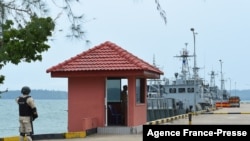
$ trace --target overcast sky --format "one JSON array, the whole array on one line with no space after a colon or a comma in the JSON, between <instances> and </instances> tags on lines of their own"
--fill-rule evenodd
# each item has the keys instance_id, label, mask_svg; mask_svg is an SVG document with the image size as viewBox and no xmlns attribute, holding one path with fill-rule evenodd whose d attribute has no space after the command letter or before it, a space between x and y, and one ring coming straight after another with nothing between
<instances>
[{"instance_id":1,"label":"overcast sky","mask_svg":"<svg viewBox=\"0 0 250 141\"><path fill-rule=\"evenodd\" d=\"M64 24L67 20L62 16L57 22L58 28L62 28L65 32L55 32L53 40L48 43L52 46L47 52L43 53L43 62L23 63L17 65L8 64L1 70L1 74L5 75L6 79L3 85L0 86L1 90L9 89L10 90L19 90L22 86L27 85L34 89L60 90L67 91L67 78L51 78L49 73L45 73L47 69L97 45L109 40L131 53L147 62L152 64L154 55L157 66L164 72L163 76L173 80L174 72L181 72L181 60L173 56L178 55L182 49L186 47L184 43L188 43L187 49L192 56L194 49L193 33L189 29L194 28L196 33L196 46L197 66L200 67L199 76L205 78L206 82L210 83L210 73L212 70L216 72L216 84L220 87L221 74L220 76L221 67L220 60L222 60L222 71L224 76L226 89L239 89L241 90L250 88L249 75L250 69L248 56L250 56L250 15L249 0L160 0L161 5L167 16L167 24L165 24L156 8L155 0L82 0L82 4L75 8L80 13L84 13L86 22L83 26L87 33L86 38L92 42L87 46L84 41L71 40L64 37L67 28ZM190 58L189 66L193 68L193 58ZM55 16L59 12L52 11Z\"/></svg>"}]
</instances>

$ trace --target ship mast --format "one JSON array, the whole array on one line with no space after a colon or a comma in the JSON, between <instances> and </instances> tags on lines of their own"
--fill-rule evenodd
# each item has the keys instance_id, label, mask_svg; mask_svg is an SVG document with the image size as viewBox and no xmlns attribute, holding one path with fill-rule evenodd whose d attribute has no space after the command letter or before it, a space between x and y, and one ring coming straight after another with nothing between
<instances>
[{"instance_id":1,"label":"ship mast","mask_svg":"<svg viewBox=\"0 0 250 141\"><path fill-rule=\"evenodd\" d=\"M214 71L211 71L210 78L210 87L215 87L216 86L215 83L215 75L216 75Z\"/></svg>"},{"instance_id":2,"label":"ship mast","mask_svg":"<svg viewBox=\"0 0 250 141\"><path fill-rule=\"evenodd\" d=\"M189 29L192 31L194 40L194 56L193 54L194 58L194 62L193 73L194 84L195 88L197 84L196 83L198 82L196 82L198 79L199 78L198 73L198 69L199 69L196 64L196 55L195 40L195 35L198 33L194 32L194 28ZM199 90L195 89L194 102L194 111L196 111L196 94L197 96L198 91Z\"/></svg>"},{"instance_id":3,"label":"ship mast","mask_svg":"<svg viewBox=\"0 0 250 141\"><path fill-rule=\"evenodd\" d=\"M198 33L194 32L194 28L191 28L192 33L193 31L194 45L194 64L193 71L194 79L197 80L198 76L198 69L199 69L196 64L196 53L195 40L195 35Z\"/></svg>"},{"instance_id":4,"label":"ship mast","mask_svg":"<svg viewBox=\"0 0 250 141\"><path fill-rule=\"evenodd\" d=\"M186 81L187 79L187 75L190 75L188 64L188 57L192 57L194 56L190 56L188 53L187 48L188 43L185 43L186 47L185 49L184 47L182 51L181 51L179 56L174 56L177 57L178 57L182 59L182 65L181 76L180 74L181 79Z\"/></svg>"}]
</instances>

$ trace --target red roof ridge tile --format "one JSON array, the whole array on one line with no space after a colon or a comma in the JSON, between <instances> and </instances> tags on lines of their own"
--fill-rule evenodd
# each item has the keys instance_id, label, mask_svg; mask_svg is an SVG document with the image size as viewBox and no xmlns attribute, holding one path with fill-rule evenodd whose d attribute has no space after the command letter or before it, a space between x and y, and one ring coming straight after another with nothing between
<instances>
[{"instance_id":1,"label":"red roof ridge tile","mask_svg":"<svg viewBox=\"0 0 250 141\"><path fill-rule=\"evenodd\" d=\"M121 57L125 57L127 59L132 63L137 65L137 66L142 68L143 69L147 69L148 71L149 67L146 65L152 66L146 62L145 61L130 53L126 50L117 45L116 44L109 41L106 41L104 44L110 45L108 46L111 47L118 52L121 56Z\"/></svg>"}]
</instances>

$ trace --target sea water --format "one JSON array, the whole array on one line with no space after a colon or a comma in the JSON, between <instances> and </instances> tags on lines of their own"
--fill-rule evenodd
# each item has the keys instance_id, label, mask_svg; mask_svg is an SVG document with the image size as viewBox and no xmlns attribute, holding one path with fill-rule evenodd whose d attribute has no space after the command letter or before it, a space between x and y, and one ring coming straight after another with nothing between
<instances>
[{"instance_id":1,"label":"sea water","mask_svg":"<svg viewBox=\"0 0 250 141\"><path fill-rule=\"evenodd\" d=\"M35 98L35 103L37 108L39 117L33 122L34 135L35 134L40 134L59 133L63 133L67 132L67 126L68 118L67 120L68 111L67 113L68 107L67 100L36 100ZM0 138L4 137L13 136L18 136L19 134L18 110L18 106L14 99L0 99Z\"/></svg>"}]
</instances>

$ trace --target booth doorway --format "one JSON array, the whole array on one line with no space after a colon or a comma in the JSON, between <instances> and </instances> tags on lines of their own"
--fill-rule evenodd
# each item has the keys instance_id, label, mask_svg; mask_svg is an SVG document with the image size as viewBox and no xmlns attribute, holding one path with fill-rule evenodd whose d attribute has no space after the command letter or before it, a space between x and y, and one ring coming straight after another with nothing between
<instances>
[{"instance_id":1,"label":"booth doorway","mask_svg":"<svg viewBox=\"0 0 250 141\"><path fill-rule=\"evenodd\" d=\"M124 126L126 125L127 117L127 109L126 112L123 112L123 108L128 108L127 106L125 107L122 106L121 97L121 91L123 90L123 86L126 85L127 85L127 79L115 78L108 78L107 81L107 91L105 103L106 103L106 119L107 126Z\"/></svg>"}]
</instances>

